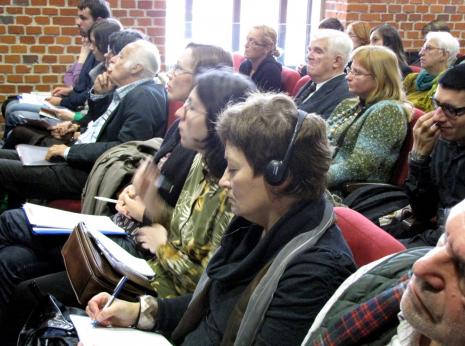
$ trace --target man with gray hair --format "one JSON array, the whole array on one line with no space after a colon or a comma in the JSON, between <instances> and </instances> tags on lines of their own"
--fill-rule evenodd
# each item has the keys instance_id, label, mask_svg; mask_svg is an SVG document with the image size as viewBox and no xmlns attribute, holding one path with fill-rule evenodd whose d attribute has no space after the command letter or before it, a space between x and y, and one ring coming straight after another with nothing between
<instances>
[{"instance_id":1,"label":"man with gray hair","mask_svg":"<svg viewBox=\"0 0 465 346\"><path fill-rule=\"evenodd\" d=\"M327 345L387 345L391 346L448 345L465 345L465 293L464 289L465 273L463 269L465 260L465 200L452 207L446 225L446 233L434 248L422 247L399 252L362 267L342 284L320 312L302 344L306 346Z\"/></svg>"},{"instance_id":2,"label":"man with gray hair","mask_svg":"<svg viewBox=\"0 0 465 346\"><path fill-rule=\"evenodd\" d=\"M319 114L326 120L337 105L343 100L351 96L349 92L348 85L344 73L344 69L348 62L353 46L351 39L346 33L331 29L320 29L312 36L311 41L308 47L307 60L307 73L312 79L300 89L295 98L298 108L307 112L313 112Z\"/></svg>"},{"instance_id":3,"label":"man with gray hair","mask_svg":"<svg viewBox=\"0 0 465 346\"><path fill-rule=\"evenodd\" d=\"M86 131L80 135L77 129L70 147L64 144L54 145L49 148L46 157L47 161L61 161L63 164L47 166L23 166L15 150L0 150L0 192L8 194L10 207L19 206L26 198L51 199L70 198L79 199L88 175L98 157L111 147L133 140L144 140L163 135L166 124L167 95L162 85L157 85L153 79L159 71L160 59L156 46L146 41L139 40L128 45L117 55L111 59L105 77L109 86L115 86L111 103L103 114L93 122L89 123ZM94 100L105 95L94 95Z\"/></svg>"}]
</instances>

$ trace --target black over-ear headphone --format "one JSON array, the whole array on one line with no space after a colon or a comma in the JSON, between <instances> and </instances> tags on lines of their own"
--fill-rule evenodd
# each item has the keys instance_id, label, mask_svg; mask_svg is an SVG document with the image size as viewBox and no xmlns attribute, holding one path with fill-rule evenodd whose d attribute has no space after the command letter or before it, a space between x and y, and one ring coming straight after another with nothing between
<instances>
[{"instance_id":1,"label":"black over-ear headphone","mask_svg":"<svg viewBox=\"0 0 465 346\"><path fill-rule=\"evenodd\" d=\"M298 117L297 122L295 126L294 131L284 157L282 160L273 160L268 163L265 169L264 176L266 182L272 186L276 186L282 183L286 178L288 174L288 167L290 158L294 149L295 142L297 138L298 134L307 115L304 111L298 109Z\"/></svg>"}]
</instances>

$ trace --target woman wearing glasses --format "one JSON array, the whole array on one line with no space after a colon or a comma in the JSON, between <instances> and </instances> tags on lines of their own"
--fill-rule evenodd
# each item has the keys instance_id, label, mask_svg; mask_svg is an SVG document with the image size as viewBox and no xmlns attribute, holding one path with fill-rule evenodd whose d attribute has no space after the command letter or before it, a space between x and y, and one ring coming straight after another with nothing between
<instances>
[{"instance_id":1,"label":"woman wearing glasses","mask_svg":"<svg viewBox=\"0 0 465 346\"><path fill-rule=\"evenodd\" d=\"M389 49L381 46L363 46L353 52L353 62L347 76L350 92L358 97L342 101L333 112L328 120L328 135L331 142L335 147L335 151L329 173L329 188L337 193L342 189L345 182L387 182L391 176L392 170L407 132L407 127L410 113L405 106L405 97L402 87L399 68L396 55Z\"/></svg>"},{"instance_id":2,"label":"woman wearing glasses","mask_svg":"<svg viewBox=\"0 0 465 346\"><path fill-rule=\"evenodd\" d=\"M438 84L438 80L446 69L454 64L459 48L459 41L447 32L429 32L426 37L425 43L420 51L420 62L422 70L418 73L411 73L403 81L405 91L408 99L415 107L427 112L435 109L431 99L435 92Z\"/></svg>"},{"instance_id":3,"label":"woman wearing glasses","mask_svg":"<svg viewBox=\"0 0 465 346\"><path fill-rule=\"evenodd\" d=\"M354 49L355 49L361 46L368 45L370 42L370 26L367 22L357 21L350 23L347 27L346 32L352 40Z\"/></svg>"},{"instance_id":4,"label":"woman wearing glasses","mask_svg":"<svg viewBox=\"0 0 465 346\"><path fill-rule=\"evenodd\" d=\"M260 91L281 91L282 87L282 82L281 75L282 67L280 63L274 58L280 55L276 47L277 37L276 31L271 27L264 25L254 26L247 35L244 54L247 59L240 65L239 72L248 76L254 81Z\"/></svg>"}]
</instances>

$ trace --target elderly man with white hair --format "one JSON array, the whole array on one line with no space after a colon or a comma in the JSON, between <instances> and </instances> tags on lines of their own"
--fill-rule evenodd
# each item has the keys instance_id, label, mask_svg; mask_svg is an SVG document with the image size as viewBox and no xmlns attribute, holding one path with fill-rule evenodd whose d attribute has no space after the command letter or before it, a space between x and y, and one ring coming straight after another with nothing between
<instances>
[{"instance_id":1,"label":"elderly man with white hair","mask_svg":"<svg viewBox=\"0 0 465 346\"><path fill-rule=\"evenodd\" d=\"M17 153L13 150L0 150L0 193L8 194L10 207L19 204L27 198L51 199L68 198L79 199L83 187L96 159L108 149L122 143L134 140L144 140L163 135L166 124L167 97L163 86L155 83L153 79L159 70L160 62L159 54L156 46L148 42L141 40L127 45L118 55L112 58L105 76L107 84L115 86L111 103L103 114L96 120L90 123L84 133L74 132L75 141L69 146L62 144L50 146L46 158L50 161L62 161L64 164L36 167L24 167L19 160Z\"/></svg>"},{"instance_id":2,"label":"elderly man with white hair","mask_svg":"<svg viewBox=\"0 0 465 346\"><path fill-rule=\"evenodd\" d=\"M316 113L327 119L337 105L343 100L351 96L345 76L344 70L349 60L353 45L349 36L345 33L337 30L329 29L320 29L313 34L308 48L307 57L307 74L312 78L299 91L295 98L295 101L299 109L312 113Z\"/></svg>"},{"instance_id":3,"label":"elderly man with white hair","mask_svg":"<svg viewBox=\"0 0 465 346\"><path fill-rule=\"evenodd\" d=\"M323 345L327 346L344 345L379 345L402 346L465 345L465 204L465 200L452 208L447 221L445 233L434 249L426 247L410 249L361 268L344 282L319 314L302 345Z\"/></svg>"}]
</instances>

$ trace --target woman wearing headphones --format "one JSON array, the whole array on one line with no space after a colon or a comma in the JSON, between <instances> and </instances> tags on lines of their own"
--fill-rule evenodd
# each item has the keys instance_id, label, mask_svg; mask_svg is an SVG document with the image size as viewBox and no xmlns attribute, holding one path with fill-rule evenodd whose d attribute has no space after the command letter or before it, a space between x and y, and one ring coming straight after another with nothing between
<instances>
[{"instance_id":1,"label":"woman wearing headphones","mask_svg":"<svg viewBox=\"0 0 465 346\"><path fill-rule=\"evenodd\" d=\"M325 122L319 117L299 112L290 98L284 95L256 94L243 103L232 106L224 111L216 128L225 148L227 168L219 184L227 189L234 213L239 216L232 221L223 238L219 249L210 261L193 295L186 295L173 299L157 299L144 295L137 304L116 300L109 308L102 308L111 296L103 292L90 300L86 310L91 317L104 325L121 326L134 325L141 329L156 330L170 335L176 344L191 345L248 344L257 343L270 345L299 344L316 315L335 289L355 268L351 253L334 221L331 205L324 196L326 176L332 158L325 131ZM301 164L311 161L309 165Z\"/></svg>"}]
</instances>

